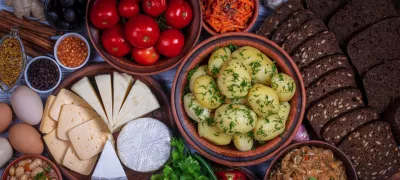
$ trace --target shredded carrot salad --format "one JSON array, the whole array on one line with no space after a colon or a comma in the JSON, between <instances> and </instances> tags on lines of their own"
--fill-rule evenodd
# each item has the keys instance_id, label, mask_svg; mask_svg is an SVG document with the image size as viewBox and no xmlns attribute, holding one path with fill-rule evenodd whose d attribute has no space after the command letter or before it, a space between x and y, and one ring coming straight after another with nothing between
<instances>
[{"instance_id":1,"label":"shredded carrot salad","mask_svg":"<svg viewBox=\"0 0 400 180\"><path fill-rule=\"evenodd\" d=\"M237 32L241 31L247 27L249 19L252 17L254 8L255 8L255 4L254 0L201 0L202 5L203 17L207 24L211 26L215 31L220 33L233 32Z\"/></svg>"}]
</instances>

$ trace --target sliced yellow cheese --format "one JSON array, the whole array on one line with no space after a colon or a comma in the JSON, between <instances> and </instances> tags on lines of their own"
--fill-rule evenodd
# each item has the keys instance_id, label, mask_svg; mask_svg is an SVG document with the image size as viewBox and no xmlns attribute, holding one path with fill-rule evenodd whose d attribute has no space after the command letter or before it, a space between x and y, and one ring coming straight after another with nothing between
<instances>
[{"instance_id":1,"label":"sliced yellow cheese","mask_svg":"<svg viewBox=\"0 0 400 180\"><path fill-rule=\"evenodd\" d=\"M56 121L50 117L49 112L50 108L53 103L55 99L55 96L51 95L47 99L44 111L40 125L40 126L39 130L43 133L46 134L54 130L57 126L57 121Z\"/></svg>"},{"instance_id":2,"label":"sliced yellow cheese","mask_svg":"<svg viewBox=\"0 0 400 180\"><path fill-rule=\"evenodd\" d=\"M154 95L151 91L144 83L139 80L137 80L135 84L133 86L120 111L118 115L118 121L114 122L113 131L113 132L119 130L122 126L130 121L140 117L159 108L160 107L156 97Z\"/></svg>"},{"instance_id":3,"label":"sliced yellow cheese","mask_svg":"<svg viewBox=\"0 0 400 180\"><path fill-rule=\"evenodd\" d=\"M113 85L114 93L113 100L114 98L113 105L113 114L112 123L109 124L114 124L115 121L117 121L117 117L122 105L128 94L131 87L132 87L133 81L134 79L130 75L123 73L114 72L113 75Z\"/></svg>"},{"instance_id":4,"label":"sliced yellow cheese","mask_svg":"<svg viewBox=\"0 0 400 180\"><path fill-rule=\"evenodd\" d=\"M80 159L85 160L89 159L98 154L103 150L103 147L110 135L106 125L102 122L101 118L97 118L86 122L72 129L68 132L69 138L74 149Z\"/></svg>"},{"instance_id":5,"label":"sliced yellow cheese","mask_svg":"<svg viewBox=\"0 0 400 180\"><path fill-rule=\"evenodd\" d=\"M70 146L67 151L63 160L63 165L71 170L83 175L89 175L92 171L94 167L98 157L98 155L92 157L92 158L85 160L81 160L77 155L72 146Z\"/></svg>"},{"instance_id":6,"label":"sliced yellow cheese","mask_svg":"<svg viewBox=\"0 0 400 180\"><path fill-rule=\"evenodd\" d=\"M74 93L66 89L62 89L57 95L55 99L53 104L51 106L50 111L49 113L51 118L52 118L56 121L58 121L62 106L67 104L71 104L88 108L90 108L90 105Z\"/></svg>"},{"instance_id":7,"label":"sliced yellow cheese","mask_svg":"<svg viewBox=\"0 0 400 180\"><path fill-rule=\"evenodd\" d=\"M109 125L104 109L97 94L94 89L92 85L87 77L84 77L72 86L71 89L86 101L100 116L104 122L105 124Z\"/></svg>"},{"instance_id":8,"label":"sliced yellow cheese","mask_svg":"<svg viewBox=\"0 0 400 180\"><path fill-rule=\"evenodd\" d=\"M99 117L99 116L94 110L73 105L63 105L62 109L58 123L57 132L57 137L63 140L69 140L68 133L68 131L81 124L92 119Z\"/></svg>"},{"instance_id":9,"label":"sliced yellow cheese","mask_svg":"<svg viewBox=\"0 0 400 180\"><path fill-rule=\"evenodd\" d=\"M51 154L57 163L62 164L64 163L62 162L67 151L70 145L70 142L59 139L56 135L56 129L54 129L54 130L47 134L48 135L43 136L43 138Z\"/></svg>"},{"instance_id":10,"label":"sliced yellow cheese","mask_svg":"<svg viewBox=\"0 0 400 180\"><path fill-rule=\"evenodd\" d=\"M113 115L113 97L112 90L111 75L109 74L105 74L103 75L99 75L95 77L96 82L98 89L100 93L101 98L104 108L105 109L109 125L111 123Z\"/></svg>"}]
</instances>

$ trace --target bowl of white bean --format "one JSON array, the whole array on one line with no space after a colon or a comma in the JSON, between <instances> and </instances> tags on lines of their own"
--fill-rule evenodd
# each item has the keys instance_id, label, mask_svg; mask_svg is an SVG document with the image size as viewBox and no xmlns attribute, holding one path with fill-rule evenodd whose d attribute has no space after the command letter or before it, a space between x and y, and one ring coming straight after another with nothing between
<instances>
[{"instance_id":1,"label":"bowl of white bean","mask_svg":"<svg viewBox=\"0 0 400 180\"><path fill-rule=\"evenodd\" d=\"M16 159L10 163L5 170L2 176L2 180L32 180L36 179L45 180L63 180L60 172L56 165L52 161L47 158L43 156L37 155L25 155Z\"/></svg>"}]
</instances>

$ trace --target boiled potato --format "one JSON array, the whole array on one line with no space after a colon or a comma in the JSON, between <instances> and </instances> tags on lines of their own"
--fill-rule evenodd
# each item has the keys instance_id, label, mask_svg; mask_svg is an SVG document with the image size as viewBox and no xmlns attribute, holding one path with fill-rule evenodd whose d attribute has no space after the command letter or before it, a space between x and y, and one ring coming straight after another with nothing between
<instances>
[{"instance_id":1,"label":"boiled potato","mask_svg":"<svg viewBox=\"0 0 400 180\"><path fill-rule=\"evenodd\" d=\"M261 84L270 85L271 83L271 79L274 74L278 73L277 67L276 67L275 63L269 61L263 60L254 60L249 63L250 64L245 64L245 65L251 74L252 78L252 83L255 84Z\"/></svg>"},{"instance_id":2,"label":"boiled potato","mask_svg":"<svg viewBox=\"0 0 400 180\"><path fill-rule=\"evenodd\" d=\"M284 124L285 124L288 118L290 111L290 104L287 102L281 102L280 105L280 109L278 113L278 116L283 120Z\"/></svg>"},{"instance_id":3,"label":"boiled potato","mask_svg":"<svg viewBox=\"0 0 400 180\"><path fill-rule=\"evenodd\" d=\"M228 99L230 98L225 98L225 102L223 103L228 104L232 104L230 103L235 104L239 104L248 105L247 96L243 97L235 98Z\"/></svg>"},{"instance_id":4,"label":"boiled potato","mask_svg":"<svg viewBox=\"0 0 400 180\"><path fill-rule=\"evenodd\" d=\"M197 78L203 75L207 75L207 66L205 65L204 65L197 67L198 68L192 70L193 74L189 77L189 86L190 92L193 92L194 88L194 83Z\"/></svg>"},{"instance_id":5,"label":"boiled potato","mask_svg":"<svg viewBox=\"0 0 400 180\"><path fill-rule=\"evenodd\" d=\"M221 69L219 74L217 78L217 83L220 90L222 94L226 96L228 98L234 98L243 97L247 95L249 90L251 87L251 77L250 75L241 61L237 60L232 60L227 62L226 62Z\"/></svg>"},{"instance_id":6,"label":"boiled potato","mask_svg":"<svg viewBox=\"0 0 400 180\"><path fill-rule=\"evenodd\" d=\"M208 71L212 77L217 77L222 66L224 62L229 61L231 58L231 50L227 47L223 47L218 49L210 56L210 58L208 62Z\"/></svg>"},{"instance_id":7,"label":"boiled potato","mask_svg":"<svg viewBox=\"0 0 400 180\"><path fill-rule=\"evenodd\" d=\"M296 86L295 82L292 77L284 73L277 73L279 74L274 74L271 79L271 87L278 93L279 99L280 101L285 102L291 100L294 95L296 90Z\"/></svg>"},{"instance_id":8,"label":"boiled potato","mask_svg":"<svg viewBox=\"0 0 400 180\"><path fill-rule=\"evenodd\" d=\"M223 97L218 88L217 85L212 77L207 75L204 75L197 78L194 83L194 92L196 99L199 103L202 106L209 109L215 109L220 106L223 101L224 103L224 101Z\"/></svg>"},{"instance_id":9,"label":"boiled potato","mask_svg":"<svg viewBox=\"0 0 400 180\"><path fill-rule=\"evenodd\" d=\"M198 122L201 122L209 118L210 118L211 110L208 109L201 106L196 99L194 94L193 93L189 93L184 96L184 107L187 114L190 118Z\"/></svg>"},{"instance_id":10,"label":"boiled potato","mask_svg":"<svg viewBox=\"0 0 400 180\"><path fill-rule=\"evenodd\" d=\"M252 108L257 114L258 115L264 117L264 116L268 116L271 114L278 113L280 109L280 103L279 98L276 92L271 88L267 86L261 84L257 84L253 86L248 95L248 99L249 103Z\"/></svg>"},{"instance_id":11,"label":"boiled potato","mask_svg":"<svg viewBox=\"0 0 400 180\"><path fill-rule=\"evenodd\" d=\"M256 59L263 59L268 60L272 62L267 56L257 49L253 47L249 46L245 46L241 47L232 53L232 54L231 58L234 59L244 61L245 64L249 64L252 61Z\"/></svg>"},{"instance_id":12,"label":"boiled potato","mask_svg":"<svg viewBox=\"0 0 400 180\"><path fill-rule=\"evenodd\" d=\"M216 145L226 145L230 144L231 140L231 136L228 135L223 132L215 125L209 125L207 121L203 121L202 123L198 123L198 130L200 137L202 137L206 139Z\"/></svg>"},{"instance_id":13,"label":"boiled potato","mask_svg":"<svg viewBox=\"0 0 400 180\"><path fill-rule=\"evenodd\" d=\"M246 106L238 104L225 104L216 109L215 114L215 120L219 129L229 135L232 135L236 133L242 133L242 134L246 133L250 131L254 128L257 118L257 117L256 113Z\"/></svg>"},{"instance_id":14,"label":"boiled potato","mask_svg":"<svg viewBox=\"0 0 400 180\"><path fill-rule=\"evenodd\" d=\"M252 137L251 137L248 132L247 134L237 134L233 135L233 141L236 148L240 151L248 151L252 149L254 141Z\"/></svg>"},{"instance_id":15,"label":"boiled potato","mask_svg":"<svg viewBox=\"0 0 400 180\"><path fill-rule=\"evenodd\" d=\"M285 124L283 120L277 115L279 114L273 114L267 117L259 117L257 121L256 125L253 131L254 137L257 141L262 142L267 141L273 139L283 133L285 129Z\"/></svg>"}]
</instances>

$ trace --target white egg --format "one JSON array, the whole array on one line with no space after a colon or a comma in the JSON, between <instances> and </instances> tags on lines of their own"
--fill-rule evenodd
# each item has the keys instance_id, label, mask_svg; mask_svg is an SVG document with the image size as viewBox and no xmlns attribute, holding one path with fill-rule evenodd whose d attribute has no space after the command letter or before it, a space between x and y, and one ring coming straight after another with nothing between
<instances>
[{"instance_id":1,"label":"white egg","mask_svg":"<svg viewBox=\"0 0 400 180\"><path fill-rule=\"evenodd\" d=\"M20 119L26 123L30 125L36 125L40 123L43 113L43 103L40 98L38 94L26 86L20 86L14 90L11 95L11 101L12 107L15 113L18 117Z\"/></svg>"},{"instance_id":2,"label":"white egg","mask_svg":"<svg viewBox=\"0 0 400 180\"><path fill-rule=\"evenodd\" d=\"M0 137L0 168L4 166L4 165L8 163L8 162L11 158L13 154L13 150L12 147L9 142L6 138Z\"/></svg>"}]
</instances>

